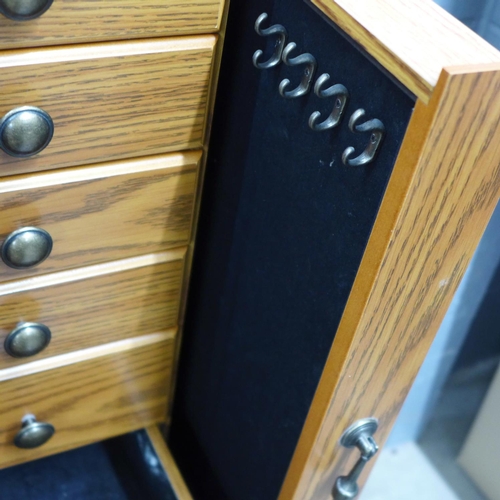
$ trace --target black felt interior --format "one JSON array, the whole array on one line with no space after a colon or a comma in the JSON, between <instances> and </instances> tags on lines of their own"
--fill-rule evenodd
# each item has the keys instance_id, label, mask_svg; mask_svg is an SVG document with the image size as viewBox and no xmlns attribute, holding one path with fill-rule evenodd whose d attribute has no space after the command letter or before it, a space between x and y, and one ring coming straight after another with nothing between
<instances>
[{"instance_id":1,"label":"black felt interior","mask_svg":"<svg viewBox=\"0 0 500 500\"><path fill-rule=\"evenodd\" d=\"M70 451L5 469L0 471L0 499L5 500L173 500L177 499L144 430L134 433Z\"/></svg>"},{"instance_id":2,"label":"black felt interior","mask_svg":"<svg viewBox=\"0 0 500 500\"><path fill-rule=\"evenodd\" d=\"M251 500L276 500L357 271L413 107L413 100L329 24L301 0L232 0L202 207L171 437L171 445L197 499ZM265 55L271 54L275 39L263 40L252 30L256 17L264 11L270 15L270 23L282 23L289 31L289 41L297 42L298 52L310 52L318 59L318 75L328 71L334 83L343 83L352 94L343 124L334 131L320 133L309 130L307 120L315 109L329 115L333 105L332 99L321 100L312 93L303 98L288 101L278 95L278 83L285 77L298 84L301 70L283 65L269 70L256 70L251 61L254 50L266 47ZM359 154L366 145L367 136L350 133L347 127L348 118L357 108L365 108L367 118L380 118L388 131L376 162L365 167L345 167L340 160L344 148L354 146Z\"/></svg>"}]
</instances>

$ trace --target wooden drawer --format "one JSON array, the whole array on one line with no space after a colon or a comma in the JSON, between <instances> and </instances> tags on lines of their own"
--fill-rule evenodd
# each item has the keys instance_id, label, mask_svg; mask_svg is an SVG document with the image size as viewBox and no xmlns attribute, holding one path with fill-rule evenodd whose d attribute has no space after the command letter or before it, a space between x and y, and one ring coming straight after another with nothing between
<instances>
[{"instance_id":1,"label":"wooden drawer","mask_svg":"<svg viewBox=\"0 0 500 500\"><path fill-rule=\"evenodd\" d=\"M2 396L0 403L1 424L0 429L0 467L9 466L134 430L160 421L165 418L173 355L173 335L167 333L147 336L140 342L125 342L109 344L96 353L90 350L80 351L78 360L71 359L69 363L61 357L52 358L52 367L47 364L39 371L26 366L26 375L10 380L4 371L0 371L0 389ZM34 414L39 421L51 423L55 428L55 435L41 447L33 449L17 449L12 442L20 427L21 419L27 414Z\"/></svg>"},{"instance_id":2,"label":"wooden drawer","mask_svg":"<svg viewBox=\"0 0 500 500\"><path fill-rule=\"evenodd\" d=\"M30 225L46 230L53 238L53 248L49 257L38 266L24 270L11 268L0 260L0 282L30 275L34 275L161 251L171 247L187 245L190 233L198 165L200 153L185 153L109 164L86 168L76 168L53 173L20 176L0 181L0 242L13 231Z\"/></svg>"},{"instance_id":3,"label":"wooden drawer","mask_svg":"<svg viewBox=\"0 0 500 500\"><path fill-rule=\"evenodd\" d=\"M37 360L115 341L167 330L177 324L181 283L183 273L184 249L102 265L13 282L0 286L0 369L20 365ZM13 358L6 353L3 347L6 336L21 322L41 323L50 329L52 336L50 344L36 356L23 358Z\"/></svg>"},{"instance_id":4,"label":"wooden drawer","mask_svg":"<svg viewBox=\"0 0 500 500\"><path fill-rule=\"evenodd\" d=\"M38 155L28 158L17 158L0 151L0 174L7 175L162 153L191 148L201 147L206 114L207 95L215 36L200 37L163 39L151 41L109 43L66 48L7 51L0 55L0 117L19 106L36 106L49 113L54 123L54 135L49 145Z\"/></svg>"},{"instance_id":5,"label":"wooden drawer","mask_svg":"<svg viewBox=\"0 0 500 500\"><path fill-rule=\"evenodd\" d=\"M78 0L56 0L49 9L40 17L31 21L17 22L0 15L0 49L10 49L14 48L123 39L195 34L215 32L219 27L222 2L218 0L198 0L194 2L187 0L142 0L138 2L134 0Z\"/></svg>"}]
</instances>

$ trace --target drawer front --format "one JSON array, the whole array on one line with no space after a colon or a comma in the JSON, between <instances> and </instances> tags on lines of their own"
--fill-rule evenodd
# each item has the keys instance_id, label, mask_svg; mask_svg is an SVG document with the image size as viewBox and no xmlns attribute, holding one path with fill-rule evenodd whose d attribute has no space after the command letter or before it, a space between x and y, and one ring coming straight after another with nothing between
<instances>
[{"instance_id":1,"label":"drawer front","mask_svg":"<svg viewBox=\"0 0 500 500\"><path fill-rule=\"evenodd\" d=\"M35 226L46 230L54 240L51 255L38 266L22 270L12 268L0 260L0 281L16 279L22 277L73 268L165 250L170 247L179 247L188 243L191 226L199 153L186 153L110 164L88 168L76 168L59 172L9 178L0 182L0 242L12 232L25 227Z\"/></svg>"},{"instance_id":2,"label":"drawer front","mask_svg":"<svg viewBox=\"0 0 500 500\"><path fill-rule=\"evenodd\" d=\"M207 94L215 36L201 37L91 45L73 48L41 49L33 51L9 51L0 55L0 117L21 106L35 106L44 110L50 115L54 124L53 139L42 152L29 158L17 158L0 151L0 175L9 175L161 153L192 148L201 147L206 114Z\"/></svg>"},{"instance_id":3,"label":"drawer front","mask_svg":"<svg viewBox=\"0 0 500 500\"><path fill-rule=\"evenodd\" d=\"M219 28L222 5L220 0L198 0L194 2L187 0L142 0L138 2L134 0L78 0L56 0L42 16L34 20L22 22L10 20L0 14L0 49L7 49L71 43L93 42L120 39L141 38L196 34L215 32Z\"/></svg>"},{"instance_id":4,"label":"drawer front","mask_svg":"<svg viewBox=\"0 0 500 500\"><path fill-rule=\"evenodd\" d=\"M165 418L167 403L167 391L170 381L173 351L173 338L156 336L159 341L122 352L117 352L5 381L0 383L0 412L2 416L0 428L0 467L5 467L83 445L134 430L160 421ZM27 414L34 414L38 420L52 424L56 431L53 437L41 447L33 449L19 449L12 443L20 427L21 419Z\"/></svg>"},{"instance_id":5,"label":"drawer front","mask_svg":"<svg viewBox=\"0 0 500 500\"><path fill-rule=\"evenodd\" d=\"M175 251L144 258L127 260L104 266L95 266L68 273L61 273L17 282L7 285L0 285L0 369L115 341L167 330L177 324L184 257L184 251ZM11 357L3 348L5 339L20 322L41 323L51 330L51 342L45 349L35 356L22 358Z\"/></svg>"}]
</instances>

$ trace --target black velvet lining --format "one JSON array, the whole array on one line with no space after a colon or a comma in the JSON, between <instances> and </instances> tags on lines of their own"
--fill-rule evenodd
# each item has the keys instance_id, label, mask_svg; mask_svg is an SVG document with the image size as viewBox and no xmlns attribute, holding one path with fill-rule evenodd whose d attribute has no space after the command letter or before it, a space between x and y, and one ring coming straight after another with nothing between
<instances>
[{"instance_id":1,"label":"black velvet lining","mask_svg":"<svg viewBox=\"0 0 500 500\"><path fill-rule=\"evenodd\" d=\"M230 500L276 500L344 308L413 108L413 100L377 67L301 0L231 0L231 11L212 136L186 322L180 372L170 443L198 500L226 498ZM306 122L315 109L329 115L333 105L332 99L321 100L311 93L301 99L287 100L278 95L279 81L289 77L294 87L300 81L300 70L283 65L270 70L256 70L251 61L254 50L264 48L268 56L276 39L263 40L252 30L256 17L264 11L270 15L270 24L283 23L300 52L310 52L318 59L318 75L326 71L332 76L331 83L343 83L352 95L342 125L333 132L312 132ZM376 162L364 167L345 167L341 161L342 150L352 145L359 154L366 145L367 135L350 133L347 124L349 116L358 108L365 108L367 118L380 118L388 131Z\"/></svg>"},{"instance_id":2,"label":"black velvet lining","mask_svg":"<svg viewBox=\"0 0 500 500\"><path fill-rule=\"evenodd\" d=\"M145 432L139 431L127 435L5 469L0 471L0 499L5 500L178 500L175 495Z\"/></svg>"}]
</instances>

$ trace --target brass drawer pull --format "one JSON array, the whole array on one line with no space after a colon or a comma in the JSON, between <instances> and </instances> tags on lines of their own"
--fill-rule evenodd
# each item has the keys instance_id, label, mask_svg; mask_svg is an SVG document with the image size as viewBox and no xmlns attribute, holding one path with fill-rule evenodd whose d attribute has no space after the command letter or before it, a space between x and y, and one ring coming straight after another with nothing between
<instances>
[{"instance_id":1,"label":"brass drawer pull","mask_svg":"<svg viewBox=\"0 0 500 500\"><path fill-rule=\"evenodd\" d=\"M9 234L4 241L1 248L1 257L5 264L10 267L16 269L24 269L33 267L41 263L50 255L53 245L53 241L49 233L42 229L34 227L25 227Z\"/></svg>"},{"instance_id":2,"label":"brass drawer pull","mask_svg":"<svg viewBox=\"0 0 500 500\"><path fill-rule=\"evenodd\" d=\"M39 17L48 10L53 2L53 0L0 0L0 12L7 18L17 21L24 21L33 19Z\"/></svg>"},{"instance_id":3,"label":"brass drawer pull","mask_svg":"<svg viewBox=\"0 0 500 500\"><path fill-rule=\"evenodd\" d=\"M51 331L46 325L39 323L23 322L10 332L6 338L4 344L5 351L11 356L17 358L27 357L35 355L39 353L47 347L51 339Z\"/></svg>"},{"instance_id":4,"label":"brass drawer pull","mask_svg":"<svg viewBox=\"0 0 500 500\"><path fill-rule=\"evenodd\" d=\"M29 414L22 418L22 426L20 430L16 435L14 439L14 443L17 448L30 449L39 447L46 443L55 433L55 428L50 423L40 422L37 421L34 415Z\"/></svg>"},{"instance_id":5,"label":"brass drawer pull","mask_svg":"<svg viewBox=\"0 0 500 500\"><path fill-rule=\"evenodd\" d=\"M5 115L0 121L0 148L7 154L14 157L28 157L36 155L44 149L50 142L53 136L54 130L54 124L49 114L43 110L39 108L31 106L23 106L12 110Z\"/></svg>"},{"instance_id":6,"label":"brass drawer pull","mask_svg":"<svg viewBox=\"0 0 500 500\"><path fill-rule=\"evenodd\" d=\"M349 473L345 476L337 477L332 494L334 500L350 500L355 498L358 493L358 486L357 481L366 464L378 451L378 446L372 436L378 428L378 420L374 418L366 418L357 421L348 428L342 435L339 443L346 448L358 448L361 453L359 459Z\"/></svg>"}]
</instances>

